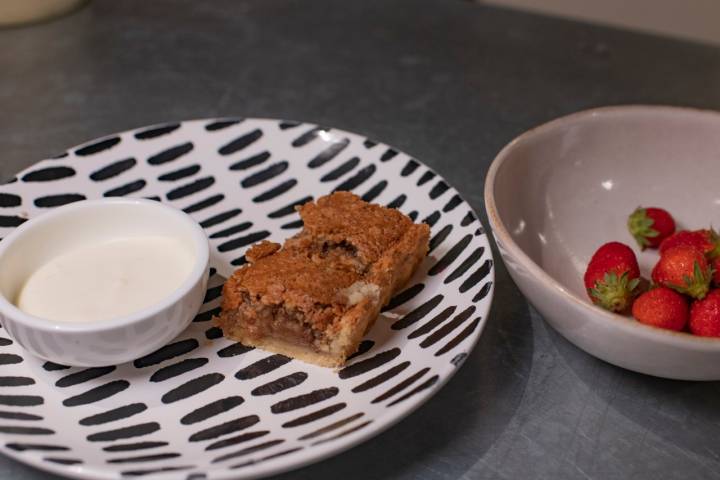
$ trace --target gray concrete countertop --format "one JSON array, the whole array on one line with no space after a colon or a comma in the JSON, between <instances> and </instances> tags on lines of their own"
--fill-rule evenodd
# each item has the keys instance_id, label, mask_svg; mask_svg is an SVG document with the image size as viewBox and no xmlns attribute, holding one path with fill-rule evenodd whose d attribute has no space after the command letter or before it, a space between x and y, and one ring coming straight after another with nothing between
<instances>
[{"instance_id":1,"label":"gray concrete countertop","mask_svg":"<svg viewBox=\"0 0 720 480\"><path fill-rule=\"evenodd\" d=\"M95 1L82 10L52 22L0 31L0 177L6 178L38 160L98 136L158 122L216 116L261 116L303 120L358 132L400 148L437 169L467 198L485 222L482 196L484 175L495 153L514 136L535 125L573 111L607 104L656 103L720 109L720 49L655 37L490 8L460 0L365 0L352 2L275 0L193 2L125 0L121 2ZM547 326L518 291L499 262L492 315L478 346L455 377L426 405L386 433L334 458L279 477L283 479L539 479L720 478L720 383L688 383L651 378L616 368L579 351ZM36 480L56 478L1 456L0 478Z\"/></svg>"}]
</instances>

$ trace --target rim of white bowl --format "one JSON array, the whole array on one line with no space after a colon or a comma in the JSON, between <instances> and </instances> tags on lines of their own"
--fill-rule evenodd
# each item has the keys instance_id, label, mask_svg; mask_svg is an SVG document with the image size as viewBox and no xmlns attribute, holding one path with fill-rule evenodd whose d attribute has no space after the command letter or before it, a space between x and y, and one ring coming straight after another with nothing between
<instances>
[{"instance_id":1,"label":"rim of white bowl","mask_svg":"<svg viewBox=\"0 0 720 480\"><path fill-rule=\"evenodd\" d=\"M610 312L595 305L571 292L551 276L539 265L527 255L513 239L497 211L494 194L495 180L498 172L509 155L518 145L534 137L586 118L604 115L631 114L689 114L713 117L720 122L720 112L699 108L658 105L621 105L594 108L573 113L552 120L532 128L516 137L501 149L494 159L487 173L484 188L484 200L489 222L494 235L501 238L503 248L519 261L539 281L558 293L563 299L574 303L594 314L592 320L610 321L619 328L629 333L647 339L675 345L679 343L690 347L711 350L720 350L720 338L699 336L684 332L678 332L645 325L632 318Z\"/></svg>"},{"instance_id":2,"label":"rim of white bowl","mask_svg":"<svg viewBox=\"0 0 720 480\"><path fill-rule=\"evenodd\" d=\"M16 228L0 242L0 259L15 242L21 241L25 235L30 235L37 226L55 218L71 214L85 209L124 205L153 209L178 219L185 225L194 245L194 263L193 268L181 285L173 292L156 303L133 313L102 321L71 323L54 321L28 314L22 311L4 296L0 293L0 310L8 317L31 328L51 332L89 333L105 331L132 325L158 313L181 300L206 272L209 260L209 244L205 232L190 216L180 210L153 200L137 198L110 198L106 199L84 200L56 208L31 219Z\"/></svg>"}]
</instances>

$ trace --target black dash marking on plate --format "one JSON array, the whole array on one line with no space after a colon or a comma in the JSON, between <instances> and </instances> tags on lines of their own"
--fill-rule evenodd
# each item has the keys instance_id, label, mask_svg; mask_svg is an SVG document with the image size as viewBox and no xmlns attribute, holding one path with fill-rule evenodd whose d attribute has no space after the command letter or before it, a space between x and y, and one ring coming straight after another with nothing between
<instances>
[{"instance_id":1,"label":"black dash marking on plate","mask_svg":"<svg viewBox=\"0 0 720 480\"><path fill-rule=\"evenodd\" d=\"M281 226L282 229L297 229L303 227L304 223L302 220L297 220L288 223Z\"/></svg>"},{"instance_id":2,"label":"black dash marking on plate","mask_svg":"<svg viewBox=\"0 0 720 480\"><path fill-rule=\"evenodd\" d=\"M266 449L282 443L286 440L278 439L279 440L274 440L263 443L249 447L243 449L238 451L221 456L217 458L213 459L211 463L216 463L233 458L248 455L255 452Z\"/></svg>"},{"instance_id":3,"label":"black dash marking on plate","mask_svg":"<svg viewBox=\"0 0 720 480\"><path fill-rule=\"evenodd\" d=\"M154 201L159 202L162 200L161 197L157 196L149 196L144 198Z\"/></svg>"},{"instance_id":4,"label":"black dash marking on plate","mask_svg":"<svg viewBox=\"0 0 720 480\"><path fill-rule=\"evenodd\" d=\"M242 404L245 400L240 396L231 396L217 400L198 408L183 416L180 421L182 425L191 425L203 421L220 414L228 411Z\"/></svg>"},{"instance_id":5,"label":"black dash marking on plate","mask_svg":"<svg viewBox=\"0 0 720 480\"><path fill-rule=\"evenodd\" d=\"M0 337L0 346L7 346L13 344L13 341L10 339L2 337Z\"/></svg>"},{"instance_id":6,"label":"black dash marking on plate","mask_svg":"<svg viewBox=\"0 0 720 480\"><path fill-rule=\"evenodd\" d=\"M429 246L429 252L432 252L438 245L444 241L451 232L453 228L452 224L448 224L435 235L430 239Z\"/></svg>"},{"instance_id":7,"label":"black dash marking on plate","mask_svg":"<svg viewBox=\"0 0 720 480\"><path fill-rule=\"evenodd\" d=\"M161 447L169 445L169 442L159 441L148 441L144 442L141 442L125 444L120 444L103 447L103 451L111 452L134 451Z\"/></svg>"},{"instance_id":8,"label":"black dash marking on plate","mask_svg":"<svg viewBox=\"0 0 720 480\"><path fill-rule=\"evenodd\" d=\"M467 357L469 355L465 352L461 352L453 357L451 360L452 364L457 367L461 365ZM438 356L443 354L439 352L434 355ZM480 318L476 319L479 323L479 319ZM454 347L450 347L449 349Z\"/></svg>"},{"instance_id":9,"label":"black dash marking on plate","mask_svg":"<svg viewBox=\"0 0 720 480\"><path fill-rule=\"evenodd\" d=\"M56 155L50 158L53 159L61 159L69 156L68 152L63 152L61 153ZM10 183L9 181L8 183Z\"/></svg>"},{"instance_id":10,"label":"black dash marking on plate","mask_svg":"<svg viewBox=\"0 0 720 480\"><path fill-rule=\"evenodd\" d=\"M355 175L350 178L346 180L341 184L334 188L333 191L348 191L352 190L360 185L373 175L375 172L377 167L373 164L365 167L358 171Z\"/></svg>"},{"instance_id":11,"label":"black dash marking on plate","mask_svg":"<svg viewBox=\"0 0 720 480\"><path fill-rule=\"evenodd\" d=\"M210 176L211 177L205 177L198 179L193 182L174 189L166 194L166 198L169 200L176 200L196 193L206 189L213 185L215 181L214 177Z\"/></svg>"},{"instance_id":12,"label":"black dash marking on plate","mask_svg":"<svg viewBox=\"0 0 720 480\"><path fill-rule=\"evenodd\" d=\"M217 269L213 267L210 267L209 270L209 275L207 276L211 277L213 276L217 273Z\"/></svg>"},{"instance_id":13,"label":"black dash marking on plate","mask_svg":"<svg viewBox=\"0 0 720 480\"><path fill-rule=\"evenodd\" d=\"M461 294L473 287L479 283L490 273L492 266L492 260L486 259L484 263L475 271L460 285L459 290Z\"/></svg>"},{"instance_id":14,"label":"black dash marking on plate","mask_svg":"<svg viewBox=\"0 0 720 480\"><path fill-rule=\"evenodd\" d=\"M421 176L417 183L418 186L421 186L428 182L436 176L437 175L433 172L428 170Z\"/></svg>"},{"instance_id":15,"label":"black dash marking on plate","mask_svg":"<svg viewBox=\"0 0 720 480\"><path fill-rule=\"evenodd\" d=\"M281 218L288 215L292 214L296 212L296 207L302 206L304 204L313 200L313 196L306 196L283 207L268 214L268 218Z\"/></svg>"},{"instance_id":16,"label":"black dash marking on plate","mask_svg":"<svg viewBox=\"0 0 720 480\"><path fill-rule=\"evenodd\" d=\"M433 187L429 193L429 197L433 200L440 196L449 189L449 185L445 181L441 180L433 186Z\"/></svg>"},{"instance_id":17,"label":"black dash marking on plate","mask_svg":"<svg viewBox=\"0 0 720 480\"><path fill-rule=\"evenodd\" d=\"M307 424L331 415L345 408L347 405L343 402L323 408L323 409L307 414L289 421L282 424L282 428L291 428Z\"/></svg>"},{"instance_id":18,"label":"black dash marking on plate","mask_svg":"<svg viewBox=\"0 0 720 480\"><path fill-rule=\"evenodd\" d=\"M75 154L79 156L87 156L95 154L109 149L121 142L121 138L117 136L105 139L80 148L75 151Z\"/></svg>"},{"instance_id":19,"label":"black dash marking on plate","mask_svg":"<svg viewBox=\"0 0 720 480\"><path fill-rule=\"evenodd\" d=\"M475 296L473 297L472 301L475 302L481 300L486 297L490 290L491 290L493 283L492 281L485 283Z\"/></svg>"},{"instance_id":20,"label":"black dash marking on plate","mask_svg":"<svg viewBox=\"0 0 720 480\"><path fill-rule=\"evenodd\" d=\"M401 194L387 205L388 208L399 208L404 204L407 199L407 197L405 194Z\"/></svg>"},{"instance_id":21,"label":"black dash marking on plate","mask_svg":"<svg viewBox=\"0 0 720 480\"><path fill-rule=\"evenodd\" d=\"M327 388L316 390L309 393L290 398L271 405L271 413L278 414L287 412L315 404L333 397L338 394L339 390L335 386Z\"/></svg>"},{"instance_id":22,"label":"black dash marking on plate","mask_svg":"<svg viewBox=\"0 0 720 480\"><path fill-rule=\"evenodd\" d=\"M146 186L147 182L143 179L139 179L128 183L116 188L111 189L103 193L103 197L116 197L125 196L138 191L142 189Z\"/></svg>"},{"instance_id":23,"label":"black dash marking on plate","mask_svg":"<svg viewBox=\"0 0 720 480\"><path fill-rule=\"evenodd\" d=\"M248 246L266 238L270 236L270 232L263 230L264 231L255 232L251 234L245 236L232 239L222 243L217 247L220 252L225 252Z\"/></svg>"},{"instance_id":24,"label":"black dash marking on plate","mask_svg":"<svg viewBox=\"0 0 720 480\"><path fill-rule=\"evenodd\" d=\"M269 190L253 198L252 201L256 203L264 202L272 199L288 191L294 187L298 183L297 179L293 178L285 181Z\"/></svg>"},{"instance_id":25,"label":"black dash marking on plate","mask_svg":"<svg viewBox=\"0 0 720 480\"><path fill-rule=\"evenodd\" d=\"M84 462L82 460L78 459L68 458L48 457L44 457L43 460L46 461L59 464L62 465L76 465L81 464Z\"/></svg>"},{"instance_id":26,"label":"black dash marking on plate","mask_svg":"<svg viewBox=\"0 0 720 480\"><path fill-rule=\"evenodd\" d=\"M333 181L338 179L352 170L360 163L360 157L352 157L345 162L321 177L319 181L324 182Z\"/></svg>"},{"instance_id":27,"label":"black dash marking on plate","mask_svg":"<svg viewBox=\"0 0 720 480\"><path fill-rule=\"evenodd\" d=\"M175 160L188 153L193 150L194 146L192 142L188 142L183 144L172 147L149 157L146 161L151 165L161 165Z\"/></svg>"},{"instance_id":28,"label":"black dash marking on plate","mask_svg":"<svg viewBox=\"0 0 720 480\"><path fill-rule=\"evenodd\" d=\"M229 227L220 231L214 233L209 236L211 239L228 237L232 235L246 230L253 226L251 222L243 222L243 223Z\"/></svg>"},{"instance_id":29,"label":"black dash marking on plate","mask_svg":"<svg viewBox=\"0 0 720 480\"><path fill-rule=\"evenodd\" d=\"M55 431L46 428L36 427L14 426L10 426L0 425L0 433L22 435L51 435L55 433Z\"/></svg>"},{"instance_id":30,"label":"black dash marking on plate","mask_svg":"<svg viewBox=\"0 0 720 480\"><path fill-rule=\"evenodd\" d=\"M342 427L363 416L364 416L364 413L360 412L328 425L312 432L304 435L298 438L298 440L306 440L311 439Z\"/></svg>"},{"instance_id":31,"label":"black dash marking on plate","mask_svg":"<svg viewBox=\"0 0 720 480\"><path fill-rule=\"evenodd\" d=\"M217 351L217 355L222 358L231 357L244 354L254 349L254 347L246 346L239 342L233 344L223 348Z\"/></svg>"},{"instance_id":32,"label":"black dash marking on plate","mask_svg":"<svg viewBox=\"0 0 720 480\"><path fill-rule=\"evenodd\" d=\"M472 238L473 235L467 234L457 243L434 265L428 270L428 275L433 276L443 271L456 260L459 255L466 249Z\"/></svg>"},{"instance_id":33,"label":"black dash marking on plate","mask_svg":"<svg viewBox=\"0 0 720 480\"><path fill-rule=\"evenodd\" d=\"M337 439L350 434L363 428L373 422L370 420L365 422L364 422L341 432L331 437L314 442L312 445L317 445L336 440Z\"/></svg>"},{"instance_id":34,"label":"black dash marking on plate","mask_svg":"<svg viewBox=\"0 0 720 480\"><path fill-rule=\"evenodd\" d=\"M13 207L18 206L22 204L22 198L18 195L7 193L0 193L0 207Z\"/></svg>"},{"instance_id":35,"label":"black dash marking on plate","mask_svg":"<svg viewBox=\"0 0 720 480\"><path fill-rule=\"evenodd\" d=\"M39 396L31 395L0 395L0 405L13 406L33 406L42 405L44 401L43 397Z\"/></svg>"},{"instance_id":36,"label":"black dash marking on plate","mask_svg":"<svg viewBox=\"0 0 720 480\"><path fill-rule=\"evenodd\" d=\"M193 322L204 322L212 320L212 318L220 313L221 309L219 306L210 310L203 312L197 314L193 320Z\"/></svg>"},{"instance_id":37,"label":"black dash marking on plate","mask_svg":"<svg viewBox=\"0 0 720 480\"><path fill-rule=\"evenodd\" d=\"M308 167L313 169L320 167L334 158L350 144L350 140L346 137L341 140L333 143L308 162Z\"/></svg>"},{"instance_id":38,"label":"black dash marking on plate","mask_svg":"<svg viewBox=\"0 0 720 480\"><path fill-rule=\"evenodd\" d=\"M127 380L116 380L91 389L83 393L67 398L62 402L65 407L72 407L90 404L110 397L126 389L131 385Z\"/></svg>"},{"instance_id":39,"label":"black dash marking on plate","mask_svg":"<svg viewBox=\"0 0 720 480\"><path fill-rule=\"evenodd\" d=\"M233 437L215 442L207 446L205 450L209 451L230 446L232 446L247 442L267 435L270 431L265 430L263 431L259 431L249 432Z\"/></svg>"},{"instance_id":40,"label":"black dash marking on plate","mask_svg":"<svg viewBox=\"0 0 720 480\"><path fill-rule=\"evenodd\" d=\"M38 444L16 443L9 443L5 445L8 448L15 451L68 451L71 449L67 446L44 444Z\"/></svg>"},{"instance_id":41,"label":"black dash marking on plate","mask_svg":"<svg viewBox=\"0 0 720 480\"><path fill-rule=\"evenodd\" d=\"M281 130L284 130L296 127L300 125L302 123L295 121L285 120L281 120L278 125Z\"/></svg>"},{"instance_id":42,"label":"black dash marking on plate","mask_svg":"<svg viewBox=\"0 0 720 480\"><path fill-rule=\"evenodd\" d=\"M245 170L261 164L270 158L271 154L267 151L262 152L254 155L246 159L241 160L229 166L229 169L234 171L239 170Z\"/></svg>"},{"instance_id":43,"label":"black dash marking on plate","mask_svg":"<svg viewBox=\"0 0 720 480\"><path fill-rule=\"evenodd\" d=\"M172 472L179 471L188 470L196 468L195 466L191 465L186 465L184 466L171 466L155 468L151 469L135 470L121 471L120 474L123 477L132 477L150 475L158 473Z\"/></svg>"},{"instance_id":44,"label":"black dash marking on plate","mask_svg":"<svg viewBox=\"0 0 720 480\"><path fill-rule=\"evenodd\" d=\"M444 338L448 335L463 323L475 312L476 308L475 306L470 306L458 314L450 321L443 325L423 340L420 345L423 349L433 345Z\"/></svg>"},{"instance_id":45,"label":"black dash marking on plate","mask_svg":"<svg viewBox=\"0 0 720 480\"><path fill-rule=\"evenodd\" d=\"M107 463L111 464L130 463L137 463L142 462L162 460L171 458L175 458L181 456L181 453L170 452L163 453L141 456L130 457L124 458L115 458L107 460Z\"/></svg>"},{"instance_id":46,"label":"black dash marking on plate","mask_svg":"<svg viewBox=\"0 0 720 480\"><path fill-rule=\"evenodd\" d=\"M303 447L297 447L285 450L266 456L260 459L260 461L264 461L282 456L290 454L303 449Z\"/></svg>"},{"instance_id":47,"label":"black dash marking on plate","mask_svg":"<svg viewBox=\"0 0 720 480\"><path fill-rule=\"evenodd\" d=\"M338 372L339 379L347 379L366 373L379 367L391 361L395 358L400 355L401 351L399 348L394 348L377 354L374 356L355 363L344 368Z\"/></svg>"},{"instance_id":48,"label":"black dash marking on plate","mask_svg":"<svg viewBox=\"0 0 720 480\"><path fill-rule=\"evenodd\" d=\"M143 403L134 403L82 418L79 422L80 425L89 426L99 425L119 420L128 418L147 410L147 405Z\"/></svg>"},{"instance_id":49,"label":"black dash marking on plate","mask_svg":"<svg viewBox=\"0 0 720 480\"><path fill-rule=\"evenodd\" d=\"M435 225L435 223L439 220L441 216L440 212L436 210L422 221L424 223L431 227Z\"/></svg>"},{"instance_id":50,"label":"black dash marking on plate","mask_svg":"<svg viewBox=\"0 0 720 480\"><path fill-rule=\"evenodd\" d=\"M475 221L475 217L473 213L469 210L461 222L461 226L466 226L470 224L474 221Z\"/></svg>"},{"instance_id":51,"label":"black dash marking on plate","mask_svg":"<svg viewBox=\"0 0 720 480\"><path fill-rule=\"evenodd\" d=\"M440 356L456 347L458 345L464 340L476 329L479 324L481 317L477 317L464 329L456 336L452 339L435 353L435 356ZM455 357L452 362L455 364Z\"/></svg>"},{"instance_id":52,"label":"black dash marking on plate","mask_svg":"<svg viewBox=\"0 0 720 480\"><path fill-rule=\"evenodd\" d=\"M149 380L156 383L170 379L195 369L199 368L208 363L208 358L189 358L162 368L153 373Z\"/></svg>"},{"instance_id":53,"label":"black dash marking on plate","mask_svg":"<svg viewBox=\"0 0 720 480\"><path fill-rule=\"evenodd\" d=\"M205 391L223 381L225 377L222 373L209 373L189 381L169 391L161 397L161 401L166 404L173 403L195 395Z\"/></svg>"},{"instance_id":54,"label":"black dash marking on plate","mask_svg":"<svg viewBox=\"0 0 720 480\"><path fill-rule=\"evenodd\" d=\"M204 228L209 228L218 224L226 221L240 214L243 210L236 208L220 213L200 222L200 226Z\"/></svg>"},{"instance_id":55,"label":"black dash marking on plate","mask_svg":"<svg viewBox=\"0 0 720 480\"><path fill-rule=\"evenodd\" d=\"M479 247L471 253L452 273L445 278L444 283L446 284L450 283L465 274L465 272L481 258L484 252L484 247Z\"/></svg>"},{"instance_id":56,"label":"black dash marking on plate","mask_svg":"<svg viewBox=\"0 0 720 480\"><path fill-rule=\"evenodd\" d=\"M369 139L365 139L363 142L363 146L368 149L369 149L377 145L378 143L379 142Z\"/></svg>"},{"instance_id":57,"label":"black dash marking on plate","mask_svg":"<svg viewBox=\"0 0 720 480\"><path fill-rule=\"evenodd\" d=\"M433 376L409 392L400 397L388 404L388 407L395 405L420 392L429 388L435 384L439 378L438 374Z\"/></svg>"},{"instance_id":58,"label":"black dash marking on plate","mask_svg":"<svg viewBox=\"0 0 720 480\"><path fill-rule=\"evenodd\" d=\"M96 433L87 436L87 440L92 442L99 441L111 441L147 435L160 430L160 425L156 422L148 422L144 423Z\"/></svg>"},{"instance_id":59,"label":"black dash marking on plate","mask_svg":"<svg viewBox=\"0 0 720 480\"><path fill-rule=\"evenodd\" d=\"M369 190L363 195L362 194L362 199L367 202L371 202L381 194L387 186L388 182L386 180L382 180L382 181L378 183Z\"/></svg>"},{"instance_id":60,"label":"black dash marking on plate","mask_svg":"<svg viewBox=\"0 0 720 480\"><path fill-rule=\"evenodd\" d=\"M207 339L212 340L219 338L221 338L223 335L222 329L218 327L214 326L205 331L205 335Z\"/></svg>"},{"instance_id":61,"label":"black dash marking on plate","mask_svg":"<svg viewBox=\"0 0 720 480\"><path fill-rule=\"evenodd\" d=\"M79 384L102 376L110 373L117 369L115 366L102 367L88 368L62 377L55 382L55 386L58 387L63 388Z\"/></svg>"},{"instance_id":62,"label":"black dash marking on plate","mask_svg":"<svg viewBox=\"0 0 720 480\"><path fill-rule=\"evenodd\" d=\"M348 362L353 359L367 352L371 349L375 342L371 340L363 340L358 347L357 351L346 358Z\"/></svg>"},{"instance_id":63,"label":"black dash marking on plate","mask_svg":"<svg viewBox=\"0 0 720 480\"><path fill-rule=\"evenodd\" d=\"M43 368L47 371L52 371L68 369L71 367L65 365L61 365L53 362L48 361L43 364ZM13 363L20 363L18 362L10 362ZM22 361L22 359L19 360Z\"/></svg>"},{"instance_id":64,"label":"black dash marking on plate","mask_svg":"<svg viewBox=\"0 0 720 480\"><path fill-rule=\"evenodd\" d=\"M136 133L134 135L135 138L141 140L151 139L168 134L176 130L180 127L180 123L175 123L177 124L172 124L153 127Z\"/></svg>"},{"instance_id":65,"label":"black dash marking on plate","mask_svg":"<svg viewBox=\"0 0 720 480\"><path fill-rule=\"evenodd\" d=\"M249 380L268 373L290 362L291 358L280 354L276 354L264 358L249 365L236 372L235 377L241 380Z\"/></svg>"},{"instance_id":66,"label":"black dash marking on plate","mask_svg":"<svg viewBox=\"0 0 720 480\"><path fill-rule=\"evenodd\" d=\"M411 158L403 168L401 172L401 176L405 177L410 175L411 174L418 168L420 164L415 160Z\"/></svg>"},{"instance_id":67,"label":"black dash marking on plate","mask_svg":"<svg viewBox=\"0 0 720 480\"><path fill-rule=\"evenodd\" d=\"M23 218L18 216L12 216L0 215L0 227L16 227L27 221L27 218Z\"/></svg>"},{"instance_id":68,"label":"black dash marking on plate","mask_svg":"<svg viewBox=\"0 0 720 480\"><path fill-rule=\"evenodd\" d=\"M27 377L19 376L0 376L0 387L11 387L32 385L35 384L35 380L31 378Z\"/></svg>"},{"instance_id":69,"label":"black dash marking on plate","mask_svg":"<svg viewBox=\"0 0 720 480\"><path fill-rule=\"evenodd\" d=\"M235 139L218 149L218 152L222 155L229 155L244 149L261 138L263 133L260 129L256 129Z\"/></svg>"},{"instance_id":70,"label":"black dash marking on plate","mask_svg":"<svg viewBox=\"0 0 720 480\"><path fill-rule=\"evenodd\" d=\"M388 148L382 155L380 158L381 162L386 162L398 155L398 151L392 148Z\"/></svg>"},{"instance_id":71,"label":"black dash marking on plate","mask_svg":"<svg viewBox=\"0 0 720 480\"><path fill-rule=\"evenodd\" d=\"M242 180L239 184L244 188L250 188L258 185L272 179L286 171L290 164L286 161L282 161L271 165L262 170L251 175Z\"/></svg>"},{"instance_id":72,"label":"black dash marking on plate","mask_svg":"<svg viewBox=\"0 0 720 480\"><path fill-rule=\"evenodd\" d=\"M392 367L378 375L358 385L351 390L355 393L366 391L375 387L393 378L406 369L411 364L408 360Z\"/></svg>"},{"instance_id":73,"label":"black dash marking on plate","mask_svg":"<svg viewBox=\"0 0 720 480\"><path fill-rule=\"evenodd\" d=\"M410 312L403 317L392 324L391 328L394 330L399 330L404 329L422 319L434 309L444 298L442 294L438 294Z\"/></svg>"},{"instance_id":74,"label":"black dash marking on plate","mask_svg":"<svg viewBox=\"0 0 720 480\"><path fill-rule=\"evenodd\" d=\"M86 199L86 196L81 194L63 194L51 195L39 197L34 200L34 205L40 208L49 208L56 207L64 205Z\"/></svg>"},{"instance_id":75,"label":"black dash marking on plate","mask_svg":"<svg viewBox=\"0 0 720 480\"><path fill-rule=\"evenodd\" d=\"M294 147L300 147L305 145L316 139L320 131L324 130L319 127L314 127L301 135L292 141L291 145Z\"/></svg>"},{"instance_id":76,"label":"black dash marking on plate","mask_svg":"<svg viewBox=\"0 0 720 480\"><path fill-rule=\"evenodd\" d=\"M207 303L211 301L216 299L221 296L222 292L223 285L219 285L217 286L208 288L206 292L205 296L203 300L203 303Z\"/></svg>"},{"instance_id":77,"label":"black dash marking on plate","mask_svg":"<svg viewBox=\"0 0 720 480\"><path fill-rule=\"evenodd\" d=\"M5 419L27 421L34 421L43 420L42 416L20 412L4 411L0 411L0 418Z\"/></svg>"},{"instance_id":78,"label":"black dash marking on plate","mask_svg":"<svg viewBox=\"0 0 720 480\"><path fill-rule=\"evenodd\" d=\"M448 307L441 312L435 316L430 320L409 334L407 338L412 339L424 335L428 333L434 329L452 315L456 311L456 306L453 305Z\"/></svg>"},{"instance_id":79,"label":"black dash marking on plate","mask_svg":"<svg viewBox=\"0 0 720 480\"><path fill-rule=\"evenodd\" d=\"M419 294L424 288L424 283L419 283L412 286L392 297L386 306L382 310L383 312L391 310L407 302Z\"/></svg>"},{"instance_id":80,"label":"black dash marking on plate","mask_svg":"<svg viewBox=\"0 0 720 480\"><path fill-rule=\"evenodd\" d=\"M308 374L304 372L296 372L272 381L255 388L250 393L255 396L273 395L285 390L298 386L306 380L308 376Z\"/></svg>"},{"instance_id":81,"label":"black dash marking on plate","mask_svg":"<svg viewBox=\"0 0 720 480\"><path fill-rule=\"evenodd\" d=\"M417 219L418 215L418 211L414 210L415 211L411 211L408 215L408 216L414 223Z\"/></svg>"},{"instance_id":82,"label":"black dash marking on plate","mask_svg":"<svg viewBox=\"0 0 720 480\"><path fill-rule=\"evenodd\" d=\"M462 203L462 201L461 197L457 194L455 194L448 202L443 208L443 212L449 212L453 210L455 208Z\"/></svg>"},{"instance_id":83,"label":"black dash marking on plate","mask_svg":"<svg viewBox=\"0 0 720 480\"><path fill-rule=\"evenodd\" d=\"M479 228L477 228L474 234L475 236L479 236L484 234L484 229L481 225Z\"/></svg>"},{"instance_id":84,"label":"black dash marking on plate","mask_svg":"<svg viewBox=\"0 0 720 480\"><path fill-rule=\"evenodd\" d=\"M202 166L196 164L176 170L160 175L158 178L159 181L175 181L186 177L191 176L199 172Z\"/></svg>"},{"instance_id":85,"label":"black dash marking on plate","mask_svg":"<svg viewBox=\"0 0 720 480\"><path fill-rule=\"evenodd\" d=\"M260 420L257 415L249 415L201 430L193 434L189 437L189 441L192 442L202 441L216 438L223 435L243 430L257 424Z\"/></svg>"},{"instance_id":86,"label":"black dash marking on plate","mask_svg":"<svg viewBox=\"0 0 720 480\"><path fill-rule=\"evenodd\" d=\"M120 160L104 167L90 174L89 178L94 181L103 181L119 175L135 166L137 162L135 158L128 158L126 159Z\"/></svg>"},{"instance_id":87,"label":"black dash marking on plate","mask_svg":"<svg viewBox=\"0 0 720 480\"><path fill-rule=\"evenodd\" d=\"M224 194L217 194L184 208L183 211L189 214L207 208L216 204L224 199Z\"/></svg>"},{"instance_id":88,"label":"black dash marking on plate","mask_svg":"<svg viewBox=\"0 0 720 480\"><path fill-rule=\"evenodd\" d=\"M221 130L240 123L242 120L218 120L208 124L204 127L206 131L216 131Z\"/></svg>"},{"instance_id":89,"label":"black dash marking on plate","mask_svg":"<svg viewBox=\"0 0 720 480\"><path fill-rule=\"evenodd\" d=\"M134 361L133 363L136 368L142 368L158 364L164 361L192 351L199 346L199 342L195 339L191 338L166 345L155 351Z\"/></svg>"},{"instance_id":90,"label":"black dash marking on plate","mask_svg":"<svg viewBox=\"0 0 720 480\"><path fill-rule=\"evenodd\" d=\"M428 372L430 370L427 366L419 371L402 381L397 384L379 396L373 399L371 403L378 403L383 401L391 397L405 389Z\"/></svg>"}]
</instances>

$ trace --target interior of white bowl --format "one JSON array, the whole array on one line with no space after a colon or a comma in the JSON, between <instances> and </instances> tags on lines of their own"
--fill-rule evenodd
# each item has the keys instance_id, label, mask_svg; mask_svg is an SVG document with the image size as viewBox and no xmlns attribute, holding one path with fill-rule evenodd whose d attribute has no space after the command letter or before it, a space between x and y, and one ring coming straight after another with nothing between
<instances>
[{"instance_id":1,"label":"interior of white bowl","mask_svg":"<svg viewBox=\"0 0 720 480\"><path fill-rule=\"evenodd\" d=\"M602 244L609 241L619 241L630 245L636 250L643 274L647 278L658 257L655 249L640 253L626 227L627 216L639 205L664 207L673 214L680 228L694 229L720 225L720 114L683 108L634 106L602 108L565 117L532 130L517 139L501 153L493 187L497 215L511 237L524 253L554 279L579 297L586 298L582 276L592 253Z\"/></svg>"}]
</instances>

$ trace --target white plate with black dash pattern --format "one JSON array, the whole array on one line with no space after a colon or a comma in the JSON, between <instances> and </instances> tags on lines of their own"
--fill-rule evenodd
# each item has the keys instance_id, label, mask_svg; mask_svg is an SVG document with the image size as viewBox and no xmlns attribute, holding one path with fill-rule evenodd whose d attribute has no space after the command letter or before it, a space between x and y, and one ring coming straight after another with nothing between
<instances>
[{"instance_id":1,"label":"white plate with black dash pattern","mask_svg":"<svg viewBox=\"0 0 720 480\"><path fill-rule=\"evenodd\" d=\"M489 244L481 226L468 204L437 174L402 152L352 133L293 122L262 119L222 119L183 122L144 128L96 140L34 165L0 187L0 238L25 220L60 205L87 198L126 195L156 199L186 211L206 229L211 245L211 277L204 305L190 327L170 344L132 363L102 368L71 368L33 358L0 332L0 450L20 461L69 477L97 480L146 475L156 478L221 479L257 477L292 469L342 451L379 433L417 408L451 377L478 340L489 311L493 292L494 270ZM317 367L225 340L210 320L218 310L223 280L242 262L245 248L265 238L281 241L302 227L293 206L338 189L354 191L370 201L395 207L432 227L431 252L406 289L394 297L345 369L338 371Z\"/></svg>"}]
</instances>

